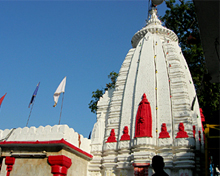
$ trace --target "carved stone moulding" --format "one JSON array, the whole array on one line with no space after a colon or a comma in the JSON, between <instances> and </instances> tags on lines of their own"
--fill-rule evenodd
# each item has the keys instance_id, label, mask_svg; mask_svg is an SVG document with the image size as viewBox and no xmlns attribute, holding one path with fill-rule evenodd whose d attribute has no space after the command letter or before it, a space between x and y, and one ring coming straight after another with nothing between
<instances>
[{"instance_id":1,"label":"carved stone moulding","mask_svg":"<svg viewBox=\"0 0 220 176\"><path fill-rule=\"evenodd\" d=\"M102 165L103 171L106 171L104 172L109 171L115 172L114 171L114 170L117 166L117 163L103 163Z\"/></svg>"},{"instance_id":2,"label":"carved stone moulding","mask_svg":"<svg viewBox=\"0 0 220 176\"><path fill-rule=\"evenodd\" d=\"M117 146L117 142L107 142L109 143L105 143L104 146L104 151L115 150L116 150Z\"/></svg>"},{"instance_id":3,"label":"carved stone moulding","mask_svg":"<svg viewBox=\"0 0 220 176\"><path fill-rule=\"evenodd\" d=\"M131 149L130 151L130 147L129 149L119 149L118 152L119 155L128 155L129 154L130 156Z\"/></svg>"},{"instance_id":4,"label":"carved stone moulding","mask_svg":"<svg viewBox=\"0 0 220 176\"><path fill-rule=\"evenodd\" d=\"M137 137L139 138L134 138L133 143L134 146L139 145L156 145L156 140L154 138L148 137Z\"/></svg>"},{"instance_id":5,"label":"carved stone moulding","mask_svg":"<svg viewBox=\"0 0 220 176\"><path fill-rule=\"evenodd\" d=\"M186 110L186 111L190 110L191 106L190 108L190 105L173 105L173 112L175 110L176 111L181 110L182 111ZM186 91L186 93L187 93L187 92Z\"/></svg>"},{"instance_id":6,"label":"carved stone moulding","mask_svg":"<svg viewBox=\"0 0 220 176\"><path fill-rule=\"evenodd\" d=\"M102 170L109 170L114 169L119 165L116 163L112 163L114 162L110 163L112 162L105 162L107 163L102 163L102 168L101 166Z\"/></svg>"},{"instance_id":7,"label":"carved stone moulding","mask_svg":"<svg viewBox=\"0 0 220 176\"><path fill-rule=\"evenodd\" d=\"M130 163L131 159L131 156L128 154L121 154L123 155L118 155L117 158L118 163L121 162L121 161Z\"/></svg>"},{"instance_id":8,"label":"carved stone moulding","mask_svg":"<svg viewBox=\"0 0 220 176\"><path fill-rule=\"evenodd\" d=\"M118 148L119 149L125 149L129 150L130 146L130 140L126 140L122 141L117 142L119 143Z\"/></svg>"},{"instance_id":9,"label":"carved stone moulding","mask_svg":"<svg viewBox=\"0 0 220 176\"><path fill-rule=\"evenodd\" d=\"M180 161L185 159L189 159L194 160L195 156L195 152L194 154L192 150L191 152L188 151L184 152L180 152L175 154L174 156L174 160L180 160Z\"/></svg>"},{"instance_id":10,"label":"carved stone moulding","mask_svg":"<svg viewBox=\"0 0 220 176\"><path fill-rule=\"evenodd\" d=\"M172 139L170 138L159 138L158 141L158 147L162 147L167 146L167 147L172 146Z\"/></svg>"},{"instance_id":11,"label":"carved stone moulding","mask_svg":"<svg viewBox=\"0 0 220 176\"><path fill-rule=\"evenodd\" d=\"M189 100L187 99L172 99L172 105L184 105L182 104L186 105L190 105ZM172 80L171 78L171 82L172 84Z\"/></svg>"},{"instance_id":12,"label":"carved stone moulding","mask_svg":"<svg viewBox=\"0 0 220 176\"><path fill-rule=\"evenodd\" d=\"M99 158L101 161L102 152L95 152L90 154L94 155L93 156L93 158L90 162L94 161L92 160L97 160L94 158Z\"/></svg>"},{"instance_id":13,"label":"carved stone moulding","mask_svg":"<svg viewBox=\"0 0 220 176\"><path fill-rule=\"evenodd\" d=\"M177 147L173 148L174 159L175 158L175 154L180 153L190 153L195 152L195 149L194 148L186 147Z\"/></svg>"},{"instance_id":14,"label":"carved stone moulding","mask_svg":"<svg viewBox=\"0 0 220 176\"><path fill-rule=\"evenodd\" d=\"M159 155L163 157L165 161L166 160L173 160L173 150L172 146L166 147L167 146L159 148L157 150L157 155Z\"/></svg>"},{"instance_id":15,"label":"carved stone moulding","mask_svg":"<svg viewBox=\"0 0 220 176\"><path fill-rule=\"evenodd\" d=\"M174 168L195 168L195 163L196 165L194 158L190 157L183 156L181 157L174 157L174 161L173 162Z\"/></svg>"},{"instance_id":16,"label":"carved stone moulding","mask_svg":"<svg viewBox=\"0 0 220 176\"><path fill-rule=\"evenodd\" d=\"M167 39L169 39L173 41L178 41L178 38L174 32L169 29L156 25L157 26L150 26L142 28L142 29L135 33L135 34L132 38L132 47L136 48L135 47L138 45L139 41L146 35L147 32L153 33L151 34L157 33L157 35L159 35L163 36L164 39L164 35Z\"/></svg>"},{"instance_id":17,"label":"carved stone moulding","mask_svg":"<svg viewBox=\"0 0 220 176\"><path fill-rule=\"evenodd\" d=\"M195 161L191 160L185 160L181 161L175 161L173 162L174 166L174 168L195 168Z\"/></svg>"},{"instance_id":18,"label":"carved stone moulding","mask_svg":"<svg viewBox=\"0 0 220 176\"><path fill-rule=\"evenodd\" d=\"M101 152L102 150L102 145L100 144L92 144L91 147L91 152L93 153L97 152Z\"/></svg>"},{"instance_id":19,"label":"carved stone moulding","mask_svg":"<svg viewBox=\"0 0 220 176\"><path fill-rule=\"evenodd\" d=\"M153 156L157 154L153 151L145 151L143 152L134 152L131 156L131 162L136 163L146 163L144 162L150 163L152 159Z\"/></svg>"},{"instance_id":20,"label":"carved stone moulding","mask_svg":"<svg viewBox=\"0 0 220 176\"><path fill-rule=\"evenodd\" d=\"M118 124L119 122L118 112L119 114L120 112L119 111L115 112L112 112L112 110L109 114L108 119L108 124Z\"/></svg>"},{"instance_id":21,"label":"carved stone moulding","mask_svg":"<svg viewBox=\"0 0 220 176\"><path fill-rule=\"evenodd\" d=\"M100 169L101 165L91 165L93 166L90 165L88 169L89 172L95 172L100 173Z\"/></svg>"},{"instance_id":22,"label":"carved stone moulding","mask_svg":"<svg viewBox=\"0 0 220 176\"><path fill-rule=\"evenodd\" d=\"M151 152L155 153L156 151L156 147L152 145L140 145L138 146L133 146L131 149L131 150L133 153L131 154L144 152L148 152L153 153Z\"/></svg>"},{"instance_id":23,"label":"carved stone moulding","mask_svg":"<svg viewBox=\"0 0 220 176\"><path fill-rule=\"evenodd\" d=\"M94 159L90 161L90 166L93 167L97 167L95 166L100 167L101 165L101 163L102 157L98 157L94 156L93 158Z\"/></svg>"},{"instance_id":24,"label":"carved stone moulding","mask_svg":"<svg viewBox=\"0 0 220 176\"><path fill-rule=\"evenodd\" d=\"M101 164L97 163L99 164L92 162L91 162L89 166L89 170L94 171L99 171L101 166Z\"/></svg>"},{"instance_id":25,"label":"carved stone moulding","mask_svg":"<svg viewBox=\"0 0 220 176\"><path fill-rule=\"evenodd\" d=\"M127 155L125 156L129 155L130 158L130 156L131 150L118 150L118 156L123 155Z\"/></svg>"},{"instance_id":26,"label":"carved stone moulding","mask_svg":"<svg viewBox=\"0 0 220 176\"><path fill-rule=\"evenodd\" d=\"M191 112L190 111L186 112L188 111L181 111L177 112L174 112L173 115L175 118L181 117L179 118L184 117L191 117ZM174 93L174 95L175 95L175 94Z\"/></svg>"},{"instance_id":27,"label":"carved stone moulding","mask_svg":"<svg viewBox=\"0 0 220 176\"><path fill-rule=\"evenodd\" d=\"M102 174L100 175L105 176L116 176L116 175L114 170L109 168L110 169L104 169L102 170Z\"/></svg>"},{"instance_id":28,"label":"carved stone moulding","mask_svg":"<svg viewBox=\"0 0 220 176\"><path fill-rule=\"evenodd\" d=\"M132 167L131 163L129 162L125 162L122 161L117 163L118 164L117 169L131 169Z\"/></svg>"},{"instance_id":29,"label":"carved stone moulding","mask_svg":"<svg viewBox=\"0 0 220 176\"><path fill-rule=\"evenodd\" d=\"M117 161L117 156L115 155L106 155L108 156L103 156L102 161L102 163L116 163Z\"/></svg>"},{"instance_id":30,"label":"carved stone moulding","mask_svg":"<svg viewBox=\"0 0 220 176\"><path fill-rule=\"evenodd\" d=\"M192 118L190 117L183 117L179 118L174 118L175 131L179 131L178 132L180 131L179 126L180 128L180 123L183 123L184 125L184 131L187 131L187 134L189 131L192 135ZM189 137L189 134L188 135Z\"/></svg>"},{"instance_id":31,"label":"carved stone moulding","mask_svg":"<svg viewBox=\"0 0 220 176\"><path fill-rule=\"evenodd\" d=\"M195 147L195 142L194 138L178 138L174 140L174 146L178 146L179 147L183 146L192 148Z\"/></svg>"},{"instance_id":32,"label":"carved stone moulding","mask_svg":"<svg viewBox=\"0 0 220 176\"><path fill-rule=\"evenodd\" d=\"M89 176L101 176L101 173L96 171L90 171L89 174Z\"/></svg>"}]
</instances>

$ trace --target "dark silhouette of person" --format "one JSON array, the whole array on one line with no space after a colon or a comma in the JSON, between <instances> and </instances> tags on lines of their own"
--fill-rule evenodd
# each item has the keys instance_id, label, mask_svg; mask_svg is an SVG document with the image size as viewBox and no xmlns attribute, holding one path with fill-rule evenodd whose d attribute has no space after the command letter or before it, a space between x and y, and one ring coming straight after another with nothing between
<instances>
[{"instance_id":1,"label":"dark silhouette of person","mask_svg":"<svg viewBox=\"0 0 220 176\"><path fill-rule=\"evenodd\" d=\"M152 166L155 172L152 176L169 176L163 169L165 165L164 162L163 157L158 155L155 155L152 159Z\"/></svg>"}]
</instances>

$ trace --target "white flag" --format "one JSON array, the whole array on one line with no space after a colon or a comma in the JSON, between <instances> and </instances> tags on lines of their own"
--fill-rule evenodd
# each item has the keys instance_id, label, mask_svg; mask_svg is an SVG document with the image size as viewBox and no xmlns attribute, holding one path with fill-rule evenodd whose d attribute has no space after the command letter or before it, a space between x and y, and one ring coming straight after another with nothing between
<instances>
[{"instance_id":1,"label":"white flag","mask_svg":"<svg viewBox=\"0 0 220 176\"><path fill-rule=\"evenodd\" d=\"M66 76L59 85L54 94L54 100L55 104L52 106L55 107L56 106L59 98L60 94L65 92L66 78Z\"/></svg>"}]
</instances>

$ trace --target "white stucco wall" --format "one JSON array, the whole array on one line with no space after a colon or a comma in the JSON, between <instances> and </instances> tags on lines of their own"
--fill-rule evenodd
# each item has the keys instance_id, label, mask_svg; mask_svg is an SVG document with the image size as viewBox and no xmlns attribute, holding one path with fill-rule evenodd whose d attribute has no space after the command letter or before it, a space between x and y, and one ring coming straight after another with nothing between
<instances>
[{"instance_id":1,"label":"white stucco wall","mask_svg":"<svg viewBox=\"0 0 220 176\"><path fill-rule=\"evenodd\" d=\"M69 128L69 126L67 125L60 125L50 126L48 125L44 127L42 126L37 127L39 128L34 127L30 127L30 128L27 127L14 129L10 129L0 130L0 141L5 141L3 140L10 141L36 141L36 140L40 141L44 141L61 140L62 138L73 145L81 149L86 152L90 153L90 143L91 143L90 139L84 138L81 134L80 136L81 144L79 147L79 133L75 132L73 128Z\"/></svg>"}]
</instances>

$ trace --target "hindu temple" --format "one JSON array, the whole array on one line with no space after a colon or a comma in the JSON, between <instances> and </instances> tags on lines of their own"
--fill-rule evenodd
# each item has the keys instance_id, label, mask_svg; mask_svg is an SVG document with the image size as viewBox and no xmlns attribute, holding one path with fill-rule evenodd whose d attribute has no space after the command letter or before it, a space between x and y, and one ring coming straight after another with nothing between
<instances>
[{"instance_id":1,"label":"hindu temple","mask_svg":"<svg viewBox=\"0 0 220 176\"><path fill-rule=\"evenodd\" d=\"M157 9L152 7L149 19L144 27L135 33L131 40L132 47L128 52L122 64L116 83L115 88L107 90L98 102L97 116L97 120L93 128L91 139L85 138L66 125L57 125L53 126L10 129L0 130L0 175L15 176L25 175L84 176L151 176L154 172L152 165L152 156L159 155L163 157L165 165L164 169L167 174L171 176L191 176L200 175L202 171L202 163L204 148L203 126L201 120L200 110L193 81L188 66L179 46L177 34L163 26L157 15Z\"/></svg>"},{"instance_id":2,"label":"hindu temple","mask_svg":"<svg viewBox=\"0 0 220 176\"><path fill-rule=\"evenodd\" d=\"M179 46L177 34L163 26L157 15L157 11L154 6L151 11L151 17L143 28L134 34L131 41L132 47L128 52L121 67L114 90L106 91L104 95L98 102L97 119L93 129L91 141L91 152L93 158L89 166L89 172L91 176L99 175L108 176L116 176L114 175L127 176L152 175L154 171L151 166L151 160L154 155L160 155L164 158L165 166L165 170L169 175L186 176L191 176L200 173L200 152L204 150L204 142L201 134L202 126L199 106L192 78L188 66Z\"/></svg>"}]
</instances>

